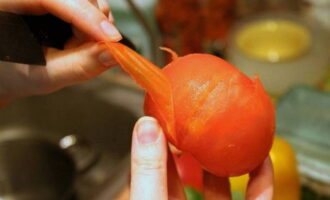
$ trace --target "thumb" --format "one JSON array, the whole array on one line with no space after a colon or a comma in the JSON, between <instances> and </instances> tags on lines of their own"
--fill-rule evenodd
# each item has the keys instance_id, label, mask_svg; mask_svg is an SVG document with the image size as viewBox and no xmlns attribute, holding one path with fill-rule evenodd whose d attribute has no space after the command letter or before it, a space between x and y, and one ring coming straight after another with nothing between
<instances>
[{"instance_id":1,"label":"thumb","mask_svg":"<svg viewBox=\"0 0 330 200\"><path fill-rule=\"evenodd\" d=\"M159 125L155 119L150 117L142 117L137 123L134 129L133 134L132 149L131 164L132 162L131 171L131 200L155 200L153 199L163 200L167 199L167 189L166 166L167 155L166 142L165 138L161 129Z\"/></svg>"},{"instance_id":2,"label":"thumb","mask_svg":"<svg viewBox=\"0 0 330 200\"><path fill-rule=\"evenodd\" d=\"M105 71L116 64L116 62L104 45L96 43L87 43L79 47L62 51L57 50L53 49L48 49L46 53L47 66L35 66L31 67L29 72L32 77L42 77L41 83L42 81L43 88L39 89L39 93L48 93L64 87L85 81L93 78Z\"/></svg>"}]
</instances>

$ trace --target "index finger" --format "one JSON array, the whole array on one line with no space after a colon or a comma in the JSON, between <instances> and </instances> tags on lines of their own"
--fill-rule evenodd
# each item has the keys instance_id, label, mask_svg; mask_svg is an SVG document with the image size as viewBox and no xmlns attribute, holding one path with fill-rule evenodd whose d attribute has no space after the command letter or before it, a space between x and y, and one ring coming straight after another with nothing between
<instances>
[{"instance_id":1,"label":"index finger","mask_svg":"<svg viewBox=\"0 0 330 200\"><path fill-rule=\"evenodd\" d=\"M94 6L87 0L24 0L20 0L10 1L0 0L0 10L22 14L41 14L50 13L73 25L93 38L98 41L118 41L122 38L119 32L116 28L103 13Z\"/></svg>"}]
</instances>

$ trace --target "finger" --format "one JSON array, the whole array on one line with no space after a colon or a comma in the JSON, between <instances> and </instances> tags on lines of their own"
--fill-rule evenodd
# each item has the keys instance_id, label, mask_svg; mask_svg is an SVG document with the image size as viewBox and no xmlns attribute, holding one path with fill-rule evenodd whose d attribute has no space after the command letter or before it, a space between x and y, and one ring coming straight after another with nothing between
<instances>
[{"instance_id":1,"label":"finger","mask_svg":"<svg viewBox=\"0 0 330 200\"><path fill-rule=\"evenodd\" d=\"M91 37L98 41L105 40L118 41L122 38L119 32L115 26L110 22L106 16L88 1L84 0L77 0L73 1L63 0L33 0L35 1L27 0L22 0L8 1L0 0L0 9L3 10L19 13L35 14L50 13L75 26L80 30L86 33Z\"/></svg>"},{"instance_id":2,"label":"finger","mask_svg":"<svg viewBox=\"0 0 330 200\"><path fill-rule=\"evenodd\" d=\"M110 7L107 1L105 0L97 0L98 7L101 12L104 12L102 13L106 16L108 16L110 11Z\"/></svg>"},{"instance_id":3,"label":"finger","mask_svg":"<svg viewBox=\"0 0 330 200\"><path fill-rule=\"evenodd\" d=\"M111 8L108 15L108 20L112 23L116 22L115 21L113 15L111 11Z\"/></svg>"},{"instance_id":4,"label":"finger","mask_svg":"<svg viewBox=\"0 0 330 200\"><path fill-rule=\"evenodd\" d=\"M98 4L97 0L88 0L91 4L97 8L98 8Z\"/></svg>"},{"instance_id":5,"label":"finger","mask_svg":"<svg viewBox=\"0 0 330 200\"><path fill-rule=\"evenodd\" d=\"M134 129L133 133L132 150L131 154L132 156L131 161L132 165L131 172L131 200L167 200L167 183L166 168L167 156L166 141L163 133L158 123L154 118L148 117L142 117L137 123Z\"/></svg>"},{"instance_id":6,"label":"finger","mask_svg":"<svg viewBox=\"0 0 330 200\"><path fill-rule=\"evenodd\" d=\"M13 0L15 1L9 0L0 0L0 10L4 11L9 12L20 14L37 14L35 15L45 14L46 12L46 11L42 6L40 2L40 1L33 0L35 1L27 0Z\"/></svg>"},{"instance_id":7,"label":"finger","mask_svg":"<svg viewBox=\"0 0 330 200\"><path fill-rule=\"evenodd\" d=\"M94 38L98 40L108 40L117 41L121 39L121 35L113 24L109 22L105 15L89 2L84 0L79 0L73 1L61 0L53 1L41 0L44 2L44 6L49 12L53 13L59 17L70 23L74 25L79 29L88 34Z\"/></svg>"},{"instance_id":8,"label":"finger","mask_svg":"<svg viewBox=\"0 0 330 200\"><path fill-rule=\"evenodd\" d=\"M76 48L80 46L84 43L85 43L85 40L80 39L82 38L75 37L70 38L66 43L65 42L64 49L69 49Z\"/></svg>"},{"instance_id":9,"label":"finger","mask_svg":"<svg viewBox=\"0 0 330 200\"><path fill-rule=\"evenodd\" d=\"M85 42L89 41L93 41L93 38L92 38L88 35L75 27L73 27L73 33L76 38L68 44L70 44L70 48L73 45L80 45ZM89 0L90 3L99 10L106 16L110 15L109 14L110 7L109 7L107 2L105 1L107 0ZM109 22L112 23L114 21L109 19Z\"/></svg>"},{"instance_id":10,"label":"finger","mask_svg":"<svg viewBox=\"0 0 330 200\"><path fill-rule=\"evenodd\" d=\"M229 180L230 179L226 178L217 177L205 171L204 172L204 196L205 200L230 200L231 198L230 185Z\"/></svg>"},{"instance_id":11,"label":"finger","mask_svg":"<svg viewBox=\"0 0 330 200\"><path fill-rule=\"evenodd\" d=\"M116 64L115 60L111 56L103 45L94 43L87 43L77 48L65 50L61 51L53 49L48 49L46 54L47 66L34 66L30 68L29 75L29 80L34 80L35 94L42 94L52 92L66 86L85 81L95 77Z\"/></svg>"},{"instance_id":12,"label":"finger","mask_svg":"<svg viewBox=\"0 0 330 200\"><path fill-rule=\"evenodd\" d=\"M168 199L171 200L184 200L186 199L185 195L184 188L180 180L176 166L174 160L172 153L168 150L167 172L167 176L168 194Z\"/></svg>"},{"instance_id":13,"label":"finger","mask_svg":"<svg viewBox=\"0 0 330 200\"><path fill-rule=\"evenodd\" d=\"M246 200L254 200L258 199L263 200L271 200L273 195L273 170L271 160L268 156L265 161L258 167L250 173L250 178L248 183Z\"/></svg>"}]
</instances>

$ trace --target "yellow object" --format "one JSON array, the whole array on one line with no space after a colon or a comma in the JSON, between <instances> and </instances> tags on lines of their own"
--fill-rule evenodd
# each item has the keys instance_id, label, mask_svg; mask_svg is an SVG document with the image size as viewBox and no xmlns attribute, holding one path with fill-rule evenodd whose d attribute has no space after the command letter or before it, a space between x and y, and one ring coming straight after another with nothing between
<instances>
[{"instance_id":1,"label":"yellow object","mask_svg":"<svg viewBox=\"0 0 330 200\"><path fill-rule=\"evenodd\" d=\"M251 57L255 59L260 60L271 62L275 62L293 59L301 55L307 51L311 44L311 38L310 33L307 28L299 24L292 21L280 19L269 19L265 20L261 20L245 25L238 33L235 39L236 44L241 51Z\"/></svg>"},{"instance_id":2,"label":"yellow object","mask_svg":"<svg viewBox=\"0 0 330 200\"><path fill-rule=\"evenodd\" d=\"M247 174L237 177L232 177L230 178L230 182L231 190L233 194L233 200L244 200L245 191L247 186L248 180L249 178Z\"/></svg>"},{"instance_id":3,"label":"yellow object","mask_svg":"<svg viewBox=\"0 0 330 200\"><path fill-rule=\"evenodd\" d=\"M297 165L296 161L295 154L290 144L284 140L280 138L276 137L273 144L270 154L271 159L273 163L274 173L274 196L273 200L300 200L300 192L299 175L297 169ZM248 180L248 175L242 175L244 176L230 178L231 187L236 199L241 199L244 195Z\"/></svg>"}]
</instances>

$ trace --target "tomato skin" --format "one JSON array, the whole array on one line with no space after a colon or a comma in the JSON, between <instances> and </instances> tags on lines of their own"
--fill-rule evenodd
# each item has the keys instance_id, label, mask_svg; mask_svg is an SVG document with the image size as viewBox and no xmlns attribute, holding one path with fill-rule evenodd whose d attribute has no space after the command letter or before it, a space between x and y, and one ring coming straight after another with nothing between
<instances>
[{"instance_id":1,"label":"tomato skin","mask_svg":"<svg viewBox=\"0 0 330 200\"><path fill-rule=\"evenodd\" d=\"M191 54L186 56L178 58L164 68L163 70L172 84L175 119L175 133L165 133L170 136L170 142L182 151L191 153L194 157L204 169L220 177L238 176L247 173L255 168L265 159L269 152L271 147L274 133L274 109L271 100L267 95L258 79L252 80L240 72L234 67L225 61L217 57L205 54ZM158 118L163 126L164 122L159 115L159 110L150 97L146 94L145 105L145 114Z\"/></svg>"}]
</instances>

